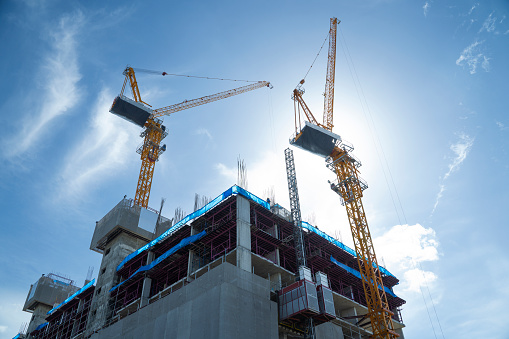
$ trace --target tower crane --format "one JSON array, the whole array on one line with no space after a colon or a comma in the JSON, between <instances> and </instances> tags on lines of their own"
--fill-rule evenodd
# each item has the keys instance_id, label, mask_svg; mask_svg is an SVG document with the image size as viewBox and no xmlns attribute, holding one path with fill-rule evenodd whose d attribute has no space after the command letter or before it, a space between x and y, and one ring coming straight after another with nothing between
<instances>
[{"instance_id":1,"label":"tower crane","mask_svg":"<svg viewBox=\"0 0 509 339\"><path fill-rule=\"evenodd\" d=\"M143 130L140 135L144 140L142 145L137 149L137 153L140 154L142 162L134 201L134 204L146 208L148 204L155 164L159 157L166 149L166 145L161 145L161 141L168 135L166 128L163 124L162 118L173 113L219 100L227 98L263 87L272 87L270 83L265 81L260 81L233 89L202 97L191 100L186 100L182 102L168 106L156 109L152 109L150 105L142 100L136 78L135 71L132 67L127 66L123 73L125 77L121 92L115 99L109 111L143 128ZM131 88L133 99L128 98L124 94L127 85ZM156 73L158 72L137 69L137 71L144 71L150 73ZM169 75L165 72L161 72L160 75Z\"/></svg>"},{"instance_id":2,"label":"tower crane","mask_svg":"<svg viewBox=\"0 0 509 339\"><path fill-rule=\"evenodd\" d=\"M391 318L394 314L390 309L384 289L381 272L379 268L362 201L363 192L368 186L359 176L359 168L361 164L351 153L354 147L341 140L339 135L332 133L333 123L333 107L335 74L337 26L340 21L331 17L330 22L328 57L324 104L323 123L318 122L303 99L304 89L303 90L304 79L300 82L293 92L295 115L295 136L290 140L291 144L325 158L327 167L336 175L337 181L330 184L332 190L340 196L342 204L346 207L349 222L357 255L357 260L361 275L363 287L368 309L368 313L374 338L385 338L390 339L400 337L394 330L394 326ZM307 119L303 128L301 122L301 110Z\"/></svg>"}]
</instances>

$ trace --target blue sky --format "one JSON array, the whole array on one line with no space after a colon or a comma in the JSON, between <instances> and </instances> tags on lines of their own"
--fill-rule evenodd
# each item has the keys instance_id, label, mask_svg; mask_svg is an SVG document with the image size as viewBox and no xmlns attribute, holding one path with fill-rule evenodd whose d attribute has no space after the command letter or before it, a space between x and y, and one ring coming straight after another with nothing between
<instances>
[{"instance_id":1,"label":"blue sky","mask_svg":"<svg viewBox=\"0 0 509 339\"><path fill-rule=\"evenodd\" d=\"M507 338L509 331L505 302L509 297L505 282L509 279L509 257L507 253L508 155L509 4L505 1L348 1L164 2L40 1L3 1L0 5L1 72L0 89L0 202L2 207L0 249L0 339L12 338L30 315L21 311L30 286L42 273L57 272L69 276L82 285L90 265L99 268L101 256L88 249L96 220L105 215L125 194L133 198L140 164L137 150L140 129L107 112L121 88L125 65L174 73L226 78L271 81L275 88L259 90L181 112L165 119L168 128L167 151L156 166L150 206L158 208L161 197L167 198L163 214L172 217L177 206L191 213L195 193L214 197L236 182L236 160L240 154L248 167L248 189L261 197L272 186L278 203L289 207L283 152L293 131L292 90L307 71L326 36L331 16L340 18L337 54L334 131L355 145L355 155L362 161L361 176L370 184L363 201L378 257L401 281L395 292L408 301L402 312L408 338ZM352 241L344 209L326 183L334 177L320 158L294 150L303 218L351 246ZM156 108L237 87L243 83L138 74L142 98ZM304 98L318 117L322 113L326 58L323 51L306 79Z\"/></svg>"}]
</instances>

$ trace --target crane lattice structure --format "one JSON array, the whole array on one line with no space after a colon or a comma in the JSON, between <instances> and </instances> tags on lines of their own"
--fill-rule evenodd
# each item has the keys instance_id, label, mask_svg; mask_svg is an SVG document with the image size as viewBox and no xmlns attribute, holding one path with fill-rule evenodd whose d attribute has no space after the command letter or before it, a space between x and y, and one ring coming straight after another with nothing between
<instances>
[{"instance_id":1,"label":"crane lattice structure","mask_svg":"<svg viewBox=\"0 0 509 339\"><path fill-rule=\"evenodd\" d=\"M335 74L337 25L339 21L335 18L330 18L329 47L325 91L323 123L318 122L303 99L304 90L302 86L305 80L302 80L293 92L293 96L295 112L295 136L290 140L291 144L325 158L327 167L335 173L337 180L331 184L331 189L339 195L342 203L346 208L354 243L365 296L367 303L369 317L374 338L385 338L390 339L400 337L394 330L394 326L391 318L394 314L389 308L383 284L382 277L378 264L362 201L363 191L367 188L367 184L360 178L358 169L361 164L351 153L354 147L341 140L340 136L332 133L333 123L333 107ZM309 122L305 121L305 127L301 123L301 109Z\"/></svg>"},{"instance_id":2,"label":"crane lattice structure","mask_svg":"<svg viewBox=\"0 0 509 339\"><path fill-rule=\"evenodd\" d=\"M301 223L302 222L301 215L299 198L293 152L289 147L285 151L285 157L289 195L292 219L294 225L293 230L293 238L295 246L296 258L298 266L306 266L306 258Z\"/></svg>"},{"instance_id":3,"label":"crane lattice structure","mask_svg":"<svg viewBox=\"0 0 509 339\"><path fill-rule=\"evenodd\" d=\"M151 106L142 100L136 78L135 71L132 67L127 66L123 73L125 77L120 95L116 97L111 107L110 112L128 120L139 126L144 128L140 135L144 140L142 145L137 149L137 153L140 154L142 162L135 196L134 200L134 204L146 208L149 200L155 164L158 160L160 155L166 150L166 145L161 145L161 141L167 136L166 128L163 124L162 117L167 116L173 113L219 100L227 98L250 91L264 87L271 87L270 83L265 81L260 81L237 88L206 96L191 100L186 100L180 103L156 109L150 109ZM123 94L128 84L131 89L134 100L128 98ZM153 71L137 70L152 73L158 73ZM165 72L161 72L163 76L168 74Z\"/></svg>"}]
</instances>

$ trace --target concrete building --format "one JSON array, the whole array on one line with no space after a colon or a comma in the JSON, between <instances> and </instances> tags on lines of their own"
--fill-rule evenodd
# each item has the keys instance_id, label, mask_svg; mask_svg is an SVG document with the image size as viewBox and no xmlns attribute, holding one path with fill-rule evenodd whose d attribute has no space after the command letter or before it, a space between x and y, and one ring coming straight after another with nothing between
<instances>
[{"instance_id":1,"label":"concrete building","mask_svg":"<svg viewBox=\"0 0 509 339\"><path fill-rule=\"evenodd\" d=\"M154 213L132 205L132 200L124 199L96 224L90 248L103 256L96 284L92 281L79 290L69 291L71 295L57 306L39 312L47 311L45 318L34 317L25 336L29 338L239 338L303 338L314 327L314 338L368 338L371 334L365 299L354 251L307 223L302 223L308 267L297 267L289 211L278 205L272 205L238 186L233 186L207 204L176 223L161 217L154 232L147 230L140 221L146 213ZM399 280L383 267L378 267L381 271L396 330L403 338L400 308L405 302L394 293L393 288Z\"/></svg>"}]
</instances>

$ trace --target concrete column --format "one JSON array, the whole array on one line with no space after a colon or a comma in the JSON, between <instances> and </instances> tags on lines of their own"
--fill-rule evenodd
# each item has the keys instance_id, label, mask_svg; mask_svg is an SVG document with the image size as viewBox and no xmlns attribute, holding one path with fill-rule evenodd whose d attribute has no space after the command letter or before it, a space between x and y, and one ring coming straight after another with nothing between
<instances>
[{"instance_id":1,"label":"concrete column","mask_svg":"<svg viewBox=\"0 0 509 339\"><path fill-rule=\"evenodd\" d=\"M280 290L282 287L282 282L281 273L278 273L270 275L270 281L271 291L273 291Z\"/></svg>"},{"instance_id":2,"label":"concrete column","mask_svg":"<svg viewBox=\"0 0 509 339\"><path fill-rule=\"evenodd\" d=\"M116 268L123 259L137 249L146 244L146 242L125 232L123 232L118 235L106 245L101 264L100 271L97 281L94 295L92 301L86 329L86 336L90 335L95 331L103 327L112 315L112 311L109 306L110 295L109 290L118 283L118 277L116 273Z\"/></svg>"},{"instance_id":3,"label":"concrete column","mask_svg":"<svg viewBox=\"0 0 509 339\"><path fill-rule=\"evenodd\" d=\"M47 312L51 310L53 308L52 306L39 303L35 308L33 312L32 317L27 330L27 333L30 333L35 330L37 326L44 323L47 315Z\"/></svg>"},{"instance_id":4,"label":"concrete column","mask_svg":"<svg viewBox=\"0 0 509 339\"><path fill-rule=\"evenodd\" d=\"M237 230L236 243L237 241L236 259L237 267L238 267L246 271L251 272L251 241L250 218L250 204L248 200L241 196L237 194L237 202L236 206L237 210L236 212L237 216L236 222L237 226Z\"/></svg>"},{"instance_id":5,"label":"concrete column","mask_svg":"<svg viewBox=\"0 0 509 339\"><path fill-rule=\"evenodd\" d=\"M152 279L148 277L145 277L143 283L142 291L141 294L140 307L144 307L144 306L148 305L148 303L150 295L151 285ZM153 261L154 257L154 252L149 251L147 257L146 265L150 264Z\"/></svg>"}]
</instances>

